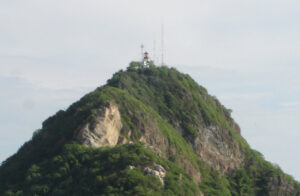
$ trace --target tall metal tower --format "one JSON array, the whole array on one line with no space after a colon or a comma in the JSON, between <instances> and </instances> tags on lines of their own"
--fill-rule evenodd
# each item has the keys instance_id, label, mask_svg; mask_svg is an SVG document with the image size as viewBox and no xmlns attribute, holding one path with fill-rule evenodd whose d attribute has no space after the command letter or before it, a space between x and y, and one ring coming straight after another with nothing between
<instances>
[{"instance_id":1,"label":"tall metal tower","mask_svg":"<svg viewBox=\"0 0 300 196\"><path fill-rule=\"evenodd\" d=\"M164 21L162 18L161 29L161 65L164 65L165 64L164 59L165 55L164 57L164 51L165 53L164 49L165 51L164 46Z\"/></svg>"},{"instance_id":2,"label":"tall metal tower","mask_svg":"<svg viewBox=\"0 0 300 196\"><path fill-rule=\"evenodd\" d=\"M144 45L142 43L140 47L141 47L141 59L143 62L144 58Z\"/></svg>"},{"instance_id":3,"label":"tall metal tower","mask_svg":"<svg viewBox=\"0 0 300 196\"><path fill-rule=\"evenodd\" d=\"M156 41L154 38L153 45L153 59L152 60L155 65L156 57Z\"/></svg>"}]
</instances>

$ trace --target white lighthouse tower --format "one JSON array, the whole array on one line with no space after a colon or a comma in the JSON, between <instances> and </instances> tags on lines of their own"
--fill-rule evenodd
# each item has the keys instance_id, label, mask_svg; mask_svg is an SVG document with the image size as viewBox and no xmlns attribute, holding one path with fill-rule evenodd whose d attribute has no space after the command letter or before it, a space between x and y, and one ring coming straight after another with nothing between
<instances>
[{"instance_id":1,"label":"white lighthouse tower","mask_svg":"<svg viewBox=\"0 0 300 196\"><path fill-rule=\"evenodd\" d=\"M141 66L142 67L148 67L150 62L150 59L149 54L146 50L144 53L144 46L142 43L141 48L141 58L142 56L141 60L141 64L140 62Z\"/></svg>"},{"instance_id":2,"label":"white lighthouse tower","mask_svg":"<svg viewBox=\"0 0 300 196\"><path fill-rule=\"evenodd\" d=\"M144 52L143 63L142 61L143 67L145 67L149 66L150 58L149 59L149 54L146 50L146 52Z\"/></svg>"}]
</instances>

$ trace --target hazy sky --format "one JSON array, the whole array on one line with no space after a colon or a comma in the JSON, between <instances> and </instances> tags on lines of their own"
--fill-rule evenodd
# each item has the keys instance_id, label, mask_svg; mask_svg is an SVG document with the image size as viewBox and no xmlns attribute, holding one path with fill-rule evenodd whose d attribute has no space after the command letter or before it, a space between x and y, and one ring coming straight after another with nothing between
<instances>
[{"instance_id":1,"label":"hazy sky","mask_svg":"<svg viewBox=\"0 0 300 196\"><path fill-rule=\"evenodd\" d=\"M201 85L207 88L210 94L214 95L227 107L233 109L233 116L242 128L242 134L253 148L263 153L267 160L280 165L283 170L300 180L300 160L298 149L300 149L300 76L300 22L300 0L254 0L250 1L232 0L180 0L153 0L149 1L139 0L88 0L84 1L72 0L25 0L0 1L0 162L17 151L20 146L31 137L33 131L41 127L42 121L60 109L65 109L72 103L88 92L105 83L116 71L126 68L129 62L140 58L140 46L142 42L153 56L153 42L156 41L156 55L159 55L160 30L162 17L165 24L166 63L191 76Z\"/></svg>"}]
</instances>

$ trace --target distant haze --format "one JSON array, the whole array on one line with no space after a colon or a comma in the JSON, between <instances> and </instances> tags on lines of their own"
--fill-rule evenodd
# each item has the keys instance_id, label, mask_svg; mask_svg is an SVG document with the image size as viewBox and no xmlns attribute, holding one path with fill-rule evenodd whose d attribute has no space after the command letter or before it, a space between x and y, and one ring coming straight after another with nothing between
<instances>
[{"instance_id":1,"label":"distant haze","mask_svg":"<svg viewBox=\"0 0 300 196\"><path fill-rule=\"evenodd\" d=\"M241 126L243 135L253 148L263 153L268 160L279 165L284 171L300 180L298 148L300 150L300 85L300 36L300 1L292 0L254 0L250 1L230 0L226 1L218 0L146 1L142 0L104 1L53 0L49 1L25 0L0 1L0 153L0 162L15 153L20 146L31 137L33 131L41 127L41 122L60 109L65 109L72 103L88 92L103 84L117 71L126 67L131 60L140 60L140 44L144 44L146 49L153 55L153 43L156 39L156 55L159 55L160 45L161 19L165 24L165 60L168 65L176 67L180 71L190 74L198 83L208 89L209 93L216 96L225 106L233 110L233 117Z\"/></svg>"}]
</instances>

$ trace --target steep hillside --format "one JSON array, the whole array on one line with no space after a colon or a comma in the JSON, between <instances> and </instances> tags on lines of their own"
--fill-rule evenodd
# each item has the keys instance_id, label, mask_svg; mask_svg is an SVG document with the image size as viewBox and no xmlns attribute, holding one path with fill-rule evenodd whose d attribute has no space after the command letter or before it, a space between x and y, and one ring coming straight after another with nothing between
<instances>
[{"instance_id":1,"label":"steep hillside","mask_svg":"<svg viewBox=\"0 0 300 196\"><path fill-rule=\"evenodd\" d=\"M300 185L289 176L283 173L281 169L264 160L261 154L251 149L245 140L241 136L239 127L231 117L230 110L226 109L215 97L209 95L206 89L200 86L191 78L173 68L151 66L147 68L141 68L137 62L132 62L126 71L119 71L103 86L88 94L72 105L65 111L60 111L43 122L43 127L35 132L31 140L23 145L17 153L1 164L0 171L0 195L207 195L300 195Z\"/></svg>"}]
</instances>

